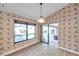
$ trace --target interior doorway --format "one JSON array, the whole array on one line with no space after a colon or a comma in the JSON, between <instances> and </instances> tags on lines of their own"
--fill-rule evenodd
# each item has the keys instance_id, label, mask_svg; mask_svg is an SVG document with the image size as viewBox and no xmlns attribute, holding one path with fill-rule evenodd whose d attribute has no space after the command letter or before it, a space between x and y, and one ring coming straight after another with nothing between
<instances>
[{"instance_id":1,"label":"interior doorway","mask_svg":"<svg viewBox=\"0 0 79 59\"><path fill-rule=\"evenodd\" d=\"M58 23L52 23L54 24L49 24L49 44L51 44L57 46L58 46Z\"/></svg>"},{"instance_id":2,"label":"interior doorway","mask_svg":"<svg viewBox=\"0 0 79 59\"><path fill-rule=\"evenodd\" d=\"M42 41L45 43L50 44L57 46L58 46L58 23L55 23L51 24L47 24L43 25L43 37Z\"/></svg>"}]
</instances>

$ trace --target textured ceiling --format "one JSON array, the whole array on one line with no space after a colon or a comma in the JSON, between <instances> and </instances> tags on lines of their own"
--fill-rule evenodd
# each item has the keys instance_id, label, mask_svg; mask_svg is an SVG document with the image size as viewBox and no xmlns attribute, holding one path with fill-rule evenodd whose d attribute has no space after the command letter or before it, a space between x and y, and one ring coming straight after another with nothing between
<instances>
[{"instance_id":1,"label":"textured ceiling","mask_svg":"<svg viewBox=\"0 0 79 59\"><path fill-rule=\"evenodd\" d=\"M16 14L22 16L24 16L35 19L38 19L40 15L40 4L38 3L5 3L3 4L4 6L5 7L0 9L2 10ZM67 5L69 4L67 3L44 3L42 9L43 7L42 11L43 9L43 17L46 17L52 13L53 13L58 10L66 6Z\"/></svg>"}]
</instances>

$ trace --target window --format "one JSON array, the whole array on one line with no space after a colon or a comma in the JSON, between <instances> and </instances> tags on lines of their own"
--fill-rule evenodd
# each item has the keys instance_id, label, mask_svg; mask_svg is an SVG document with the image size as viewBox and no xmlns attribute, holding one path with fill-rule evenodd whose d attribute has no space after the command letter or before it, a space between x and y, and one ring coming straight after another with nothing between
<instances>
[{"instance_id":1,"label":"window","mask_svg":"<svg viewBox=\"0 0 79 59\"><path fill-rule=\"evenodd\" d=\"M26 25L24 24L15 23L14 25L15 27L14 31L15 33L15 42L26 40Z\"/></svg>"},{"instance_id":2,"label":"window","mask_svg":"<svg viewBox=\"0 0 79 59\"><path fill-rule=\"evenodd\" d=\"M31 39L35 37L35 26L33 25L28 25L28 39Z\"/></svg>"},{"instance_id":3,"label":"window","mask_svg":"<svg viewBox=\"0 0 79 59\"><path fill-rule=\"evenodd\" d=\"M32 25L29 25L26 23L21 22L17 21L15 21L14 26L14 38L15 40L14 41L15 43L23 41L30 39L36 38L35 37L35 25L31 24Z\"/></svg>"}]
</instances>

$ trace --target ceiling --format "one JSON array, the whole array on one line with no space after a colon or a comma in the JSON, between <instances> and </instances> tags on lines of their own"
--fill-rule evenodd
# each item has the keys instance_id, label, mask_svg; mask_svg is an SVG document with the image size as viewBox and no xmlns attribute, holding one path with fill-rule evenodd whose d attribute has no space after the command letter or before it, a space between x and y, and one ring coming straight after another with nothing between
<instances>
[{"instance_id":1,"label":"ceiling","mask_svg":"<svg viewBox=\"0 0 79 59\"><path fill-rule=\"evenodd\" d=\"M17 15L23 16L34 19L38 19L40 16L40 4L38 3L3 3L4 7L1 8L1 10L2 10L13 13ZM58 10L66 6L67 5L69 4L67 3L43 3L42 9L43 11L42 15L43 13L43 17L46 17L52 13L53 13Z\"/></svg>"}]
</instances>

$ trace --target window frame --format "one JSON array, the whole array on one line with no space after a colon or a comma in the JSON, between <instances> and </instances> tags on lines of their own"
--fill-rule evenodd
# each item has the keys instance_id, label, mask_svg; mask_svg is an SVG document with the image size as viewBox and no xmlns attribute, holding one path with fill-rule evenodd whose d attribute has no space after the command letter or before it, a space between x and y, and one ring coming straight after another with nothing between
<instances>
[{"instance_id":1,"label":"window frame","mask_svg":"<svg viewBox=\"0 0 79 59\"><path fill-rule=\"evenodd\" d=\"M16 20L14 20L14 25L15 23L20 24L25 24L26 26L26 40L22 40L22 41L15 42L15 31L13 31L14 33L13 37L14 41L14 44L21 42L27 41L32 39L36 38L36 24L27 22ZM32 25L35 26L35 31L34 29L35 34L34 32L34 38L28 39L28 25ZM14 28L15 30L15 25Z\"/></svg>"},{"instance_id":2,"label":"window frame","mask_svg":"<svg viewBox=\"0 0 79 59\"><path fill-rule=\"evenodd\" d=\"M36 38L36 32L35 32L36 31L36 24L28 24L28 25L31 25L34 26L34 38L31 38L27 40L30 40ZM27 32L28 32L28 28L27 28ZM28 36L28 35L27 35ZM28 38L28 37L27 37Z\"/></svg>"}]
</instances>

